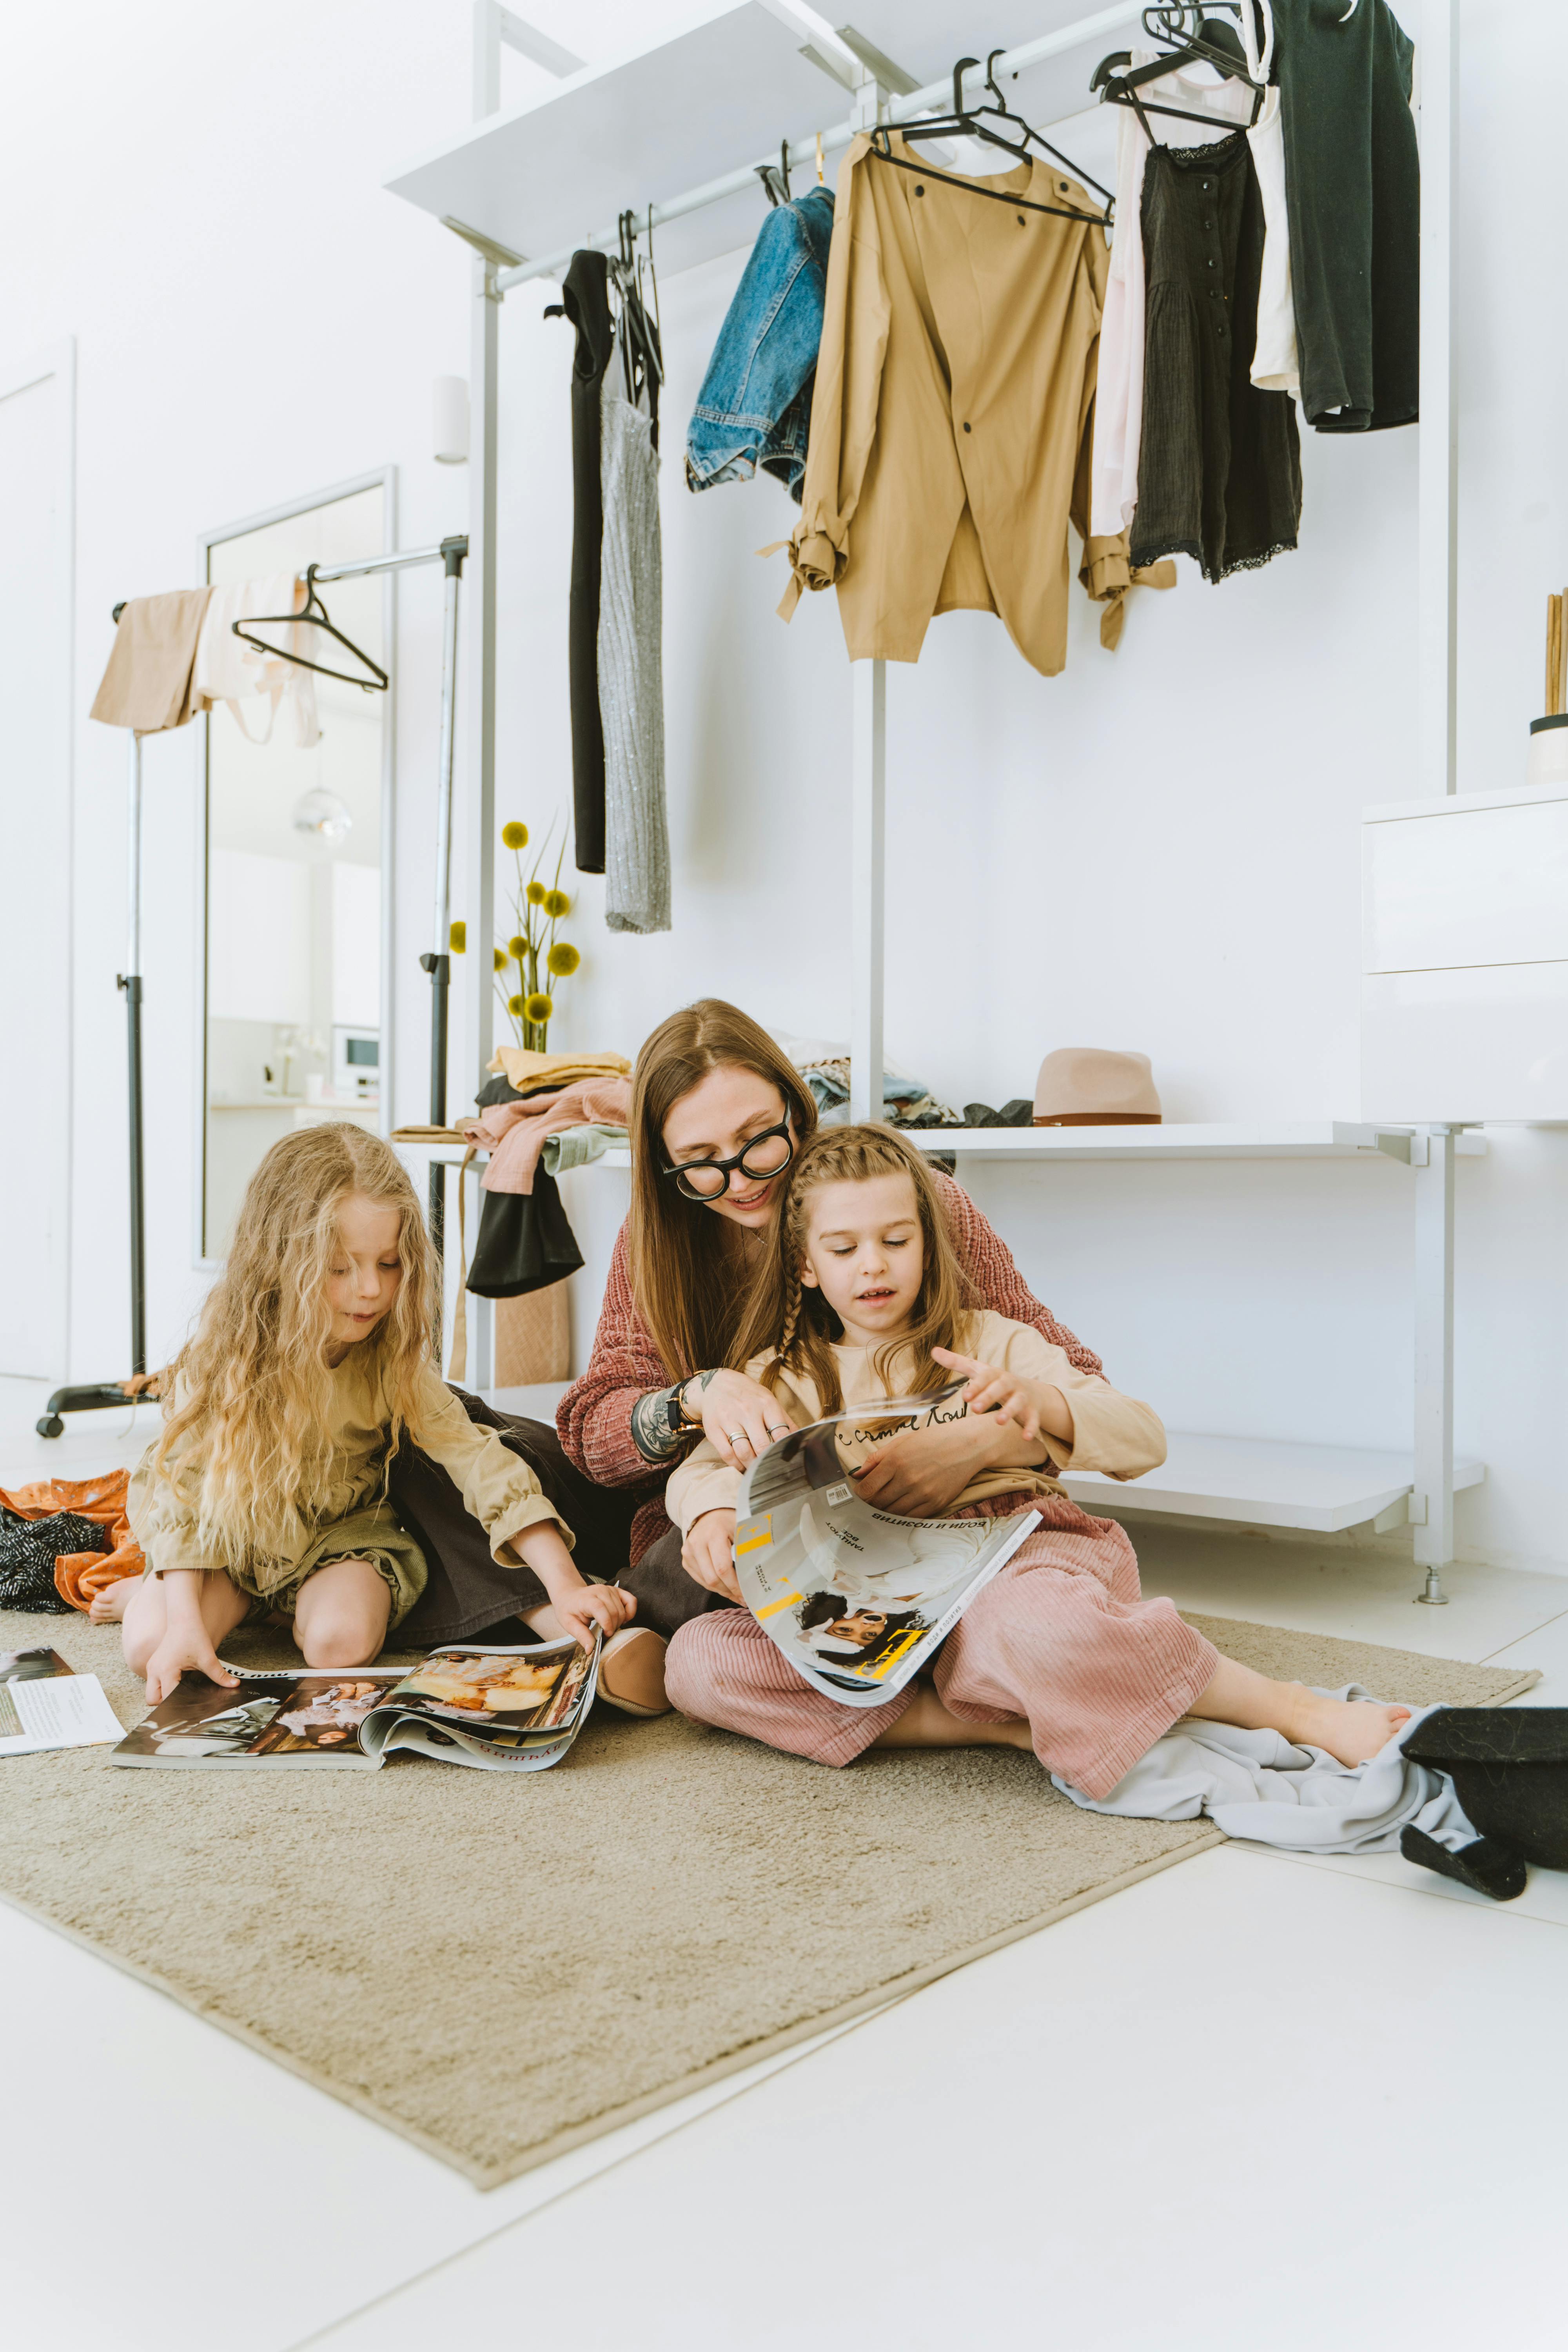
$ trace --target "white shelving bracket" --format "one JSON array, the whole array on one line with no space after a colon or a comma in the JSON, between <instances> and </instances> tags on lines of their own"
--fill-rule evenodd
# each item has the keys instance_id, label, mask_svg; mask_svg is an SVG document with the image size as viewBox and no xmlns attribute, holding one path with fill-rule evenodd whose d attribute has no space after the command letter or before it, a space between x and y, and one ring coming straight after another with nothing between
<instances>
[{"instance_id":1,"label":"white shelving bracket","mask_svg":"<svg viewBox=\"0 0 1568 2352\"><path fill-rule=\"evenodd\" d=\"M885 893L886 663L879 658L852 662L851 860L852 921L851 930L850 1118L857 1122L882 1117Z\"/></svg>"},{"instance_id":2,"label":"white shelving bracket","mask_svg":"<svg viewBox=\"0 0 1568 2352\"><path fill-rule=\"evenodd\" d=\"M1419 57L1421 131L1418 517L1418 756L1422 792L1447 795L1457 792L1458 509L1458 424L1454 396L1452 265L1458 156L1459 0L1423 0Z\"/></svg>"},{"instance_id":3,"label":"white shelving bracket","mask_svg":"<svg viewBox=\"0 0 1568 2352\"><path fill-rule=\"evenodd\" d=\"M1419 1601L1430 1605L1445 1605L1439 1570L1454 1559L1454 1445L1453 1404L1455 1132L1449 1127L1429 1127L1424 1164L1415 1166L1415 1340L1414 1484L1409 1517L1415 1528L1414 1552L1416 1564L1428 1571Z\"/></svg>"}]
</instances>

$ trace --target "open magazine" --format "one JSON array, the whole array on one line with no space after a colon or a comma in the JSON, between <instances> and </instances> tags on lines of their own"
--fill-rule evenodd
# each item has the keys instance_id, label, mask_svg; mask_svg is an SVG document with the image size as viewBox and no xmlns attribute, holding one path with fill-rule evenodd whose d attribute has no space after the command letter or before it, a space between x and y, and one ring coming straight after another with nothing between
<instances>
[{"instance_id":1,"label":"open magazine","mask_svg":"<svg viewBox=\"0 0 1568 2352\"><path fill-rule=\"evenodd\" d=\"M47 1645L13 1653L0 1653L0 1757L75 1747L110 1744L122 1737L122 1727L95 1675L77 1675L67 1660Z\"/></svg>"},{"instance_id":2,"label":"open magazine","mask_svg":"<svg viewBox=\"0 0 1568 2352\"><path fill-rule=\"evenodd\" d=\"M748 1471L738 1497L733 1558L743 1601L793 1667L817 1691L848 1706L882 1705L921 1670L972 1601L1041 1521L1032 1509L1002 1518L912 1518L886 1512L860 1498L839 1451L838 1424L853 1422L857 1449L929 1412L964 1384L958 1381L935 1392L833 1414L779 1441Z\"/></svg>"},{"instance_id":3,"label":"open magazine","mask_svg":"<svg viewBox=\"0 0 1568 2352\"><path fill-rule=\"evenodd\" d=\"M140 1767L196 1769L346 1767L376 1769L390 1750L404 1748L477 1769L530 1771L554 1765L566 1754L586 1717L596 1687L600 1637L588 1650L570 1639L503 1649L470 1644L446 1644L412 1671L375 1669L250 1671L230 1667L240 1677L238 1688L226 1688L192 1673L114 1749L109 1762Z\"/></svg>"}]
</instances>

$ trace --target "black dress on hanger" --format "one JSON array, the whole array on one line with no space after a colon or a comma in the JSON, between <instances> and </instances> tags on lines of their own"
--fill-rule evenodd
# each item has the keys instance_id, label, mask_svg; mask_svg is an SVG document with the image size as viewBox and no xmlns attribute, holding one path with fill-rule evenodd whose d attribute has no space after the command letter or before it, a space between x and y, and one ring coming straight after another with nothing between
<instances>
[{"instance_id":1,"label":"black dress on hanger","mask_svg":"<svg viewBox=\"0 0 1568 2352\"><path fill-rule=\"evenodd\" d=\"M575 862L578 871L603 874L605 864L605 751L600 711L597 654L603 515L601 479L601 397L604 377L614 351L615 334L608 296L608 260L604 253L584 248L575 253L563 282L563 301L544 315L565 315L576 331L572 382L574 530L569 611L569 685L573 748Z\"/></svg>"},{"instance_id":2,"label":"black dress on hanger","mask_svg":"<svg viewBox=\"0 0 1568 2352\"><path fill-rule=\"evenodd\" d=\"M1178 552L1193 556L1212 583L1296 547L1301 500L1300 448L1294 403L1285 391L1261 391L1251 383L1265 230L1262 199L1245 131L1190 150L1153 144L1146 164L1141 210L1147 281L1143 419L1130 560L1138 568Z\"/></svg>"}]
</instances>

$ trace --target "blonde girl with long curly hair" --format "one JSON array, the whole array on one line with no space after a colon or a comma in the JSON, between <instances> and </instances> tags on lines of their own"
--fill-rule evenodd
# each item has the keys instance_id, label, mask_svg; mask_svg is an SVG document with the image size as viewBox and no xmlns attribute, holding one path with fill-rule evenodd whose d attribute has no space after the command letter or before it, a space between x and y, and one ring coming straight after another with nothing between
<instances>
[{"instance_id":1,"label":"blonde girl with long curly hair","mask_svg":"<svg viewBox=\"0 0 1568 2352\"><path fill-rule=\"evenodd\" d=\"M195 1332L164 1379L165 1424L130 1483L130 1519L148 1565L122 1621L125 1656L157 1702L191 1669L229 1686L216 1647L248 1614L276 1612L288 1620L307 1664L333 1670L368 1664L424 1591L427 1571L420 1547L385 1501L387 1464L404 1444L416 1444L448 1471L501 1566L526 1566L546 1588L556 1626L586 1643L599 1625L609 1637L634 1614L635 1601L612 1585L586 1585L571 1560L572 1538L528 1465L470 1419L440 1378L433 1355L437 1265L419 1203L399 1160L384 1140L343 1122L291 1133L269 1150L246 1189L226 1266L205 1303Z\"/></svg>"},{"instance_id":2,"label":"blonde girl with long curly hair","mask_svg":"<svg viewBox=\"0 0 1568 2352\"><path fill-rule=\"evenodd\" d=\"M956 1518L1037 1511L1042 1522L973 1601L941 1649L931 1682L913 1681L881 1707L850 1710L818 1694L797 1675L748 1611L738 1607L694 1616L675 1633L667 1656L667 1692L682 1713L826 1764L846 1765L868 1748L1013 1745L1092 1799L1102 1799L1176 1720L1189 1714L1322 1748L1350 1765L1368 1759L1393 1737L1409 1710L1337 1700L1263 1676L1222 1656L1163 1599L1142 1599L1132 1546L1119 1524L1089 1517L1065 1494L1060 1476L1069 1469L1132 1477L1164 1459L1164 1433L1154 1412L1079 1370L1034 1328L975 1307L966 1290L931 1173L918 1151L892 1129L872 1124L820 1132L800 1150L783 1191L774 1246L753 1291L735 1356L795 1428L848 1408L835 1438L851 1480L881 1441L877 1408L896 1396L962 1386L930 1408L932 1415L992 1414L1007 1440L946 1512ZM689 1572L738 1601L732 1550L741 1474L706 1440L669 1480L666 1507L683 1533Z\"/></svg>"}]
</instances>

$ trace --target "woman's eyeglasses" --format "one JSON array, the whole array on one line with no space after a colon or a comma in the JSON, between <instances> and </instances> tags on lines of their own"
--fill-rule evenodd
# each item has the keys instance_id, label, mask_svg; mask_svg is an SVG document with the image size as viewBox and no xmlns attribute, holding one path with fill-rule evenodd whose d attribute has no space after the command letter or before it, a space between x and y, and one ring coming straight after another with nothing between
<instances>
[{"instance_id":1,"label":"woman's eyeglasses","mask_svg":"<svg viewBox=\"0 0 1568 2352\"><path fill-rule=\"evenodd\" d=\"M719 1199L728 1191L731 1173L738 1169L743 1176L757 1181L769 1181L785 1171L795 1154L787 1114L776 1126L766 1129L749 1140L741 1152L728 1159L694 1161L663 1169L661 1173L675 1180L679 1189L689 1197L708 1202Z\"/></svg>"}]
</instances>

